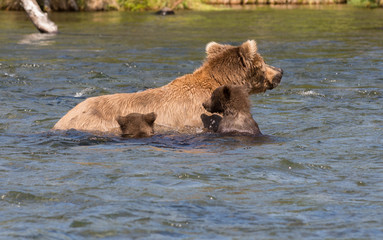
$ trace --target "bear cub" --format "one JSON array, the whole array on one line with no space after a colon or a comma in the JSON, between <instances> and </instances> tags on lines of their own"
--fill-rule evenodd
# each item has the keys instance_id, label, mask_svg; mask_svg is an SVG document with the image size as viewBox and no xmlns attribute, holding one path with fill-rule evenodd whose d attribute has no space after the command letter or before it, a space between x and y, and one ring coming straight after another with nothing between
<instances>
[{"instance_id":1,"label":"bear cub","mask_svg":"<svg viewBox=\"0 0 383 240\"><path fill-rule=\"evenodd\" d=\"M258 135L262 135L259 129L258 125L253 118L250 112L250 104L249 100L248 95L244 87L240 86L232 85L225 85L220 87L219 87L212 92L211 98L204 102L203 106L208 112L215 113L219 113L223 115L222 119L219 123L217 133L243 134Z\"/></svg>"},{"instance_id":2,"label":"bear cub","mask_svg":"<svg viewBox=\"0 0 383 240\"><path fill-rule=\"evenodd\" d=\"M153 112L150 113L146 114L135 113L131 113L125 116L120 116L116 119L120 127L122 133L121 136L124 137L134 138L147 137L152 136L154 133L153 124L154 126L154 122L158 116Z\"/></svg>"}]
</instances>

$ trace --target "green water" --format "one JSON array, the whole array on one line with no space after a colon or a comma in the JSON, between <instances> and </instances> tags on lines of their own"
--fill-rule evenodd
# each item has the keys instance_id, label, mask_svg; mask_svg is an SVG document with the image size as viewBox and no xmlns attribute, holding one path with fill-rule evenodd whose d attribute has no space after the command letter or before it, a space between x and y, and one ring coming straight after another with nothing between
<instances>
[{"instance_id":1,"label":"green water","mask_svg":"<svg viewBox=\"0 0 383 240\"><path fill-rule=\"evenodd\" d=\"M258 7L253 9L212 12L184 11L168 18L145 13L104 12L96 13L54 13L51 17L59 27L59 35L40 35L22 12L0 12L0 239L302 239L379 239L383 237L383 146L383 110L383 9L362 9L345 6L278 8ZM284 74L281 84L271 91L251 96L252 113L265 137L261 138L220 136L215 134L171 135L158 135L151 138L127 140L94 136L79 132L55 133L48 131L63 115L78 103L89 97L122 92L133 92L164 85L179 76L192 72L202 64L206 43L213 41L238 45L248 39L256 39L261 54L269 65L283 68Z\"/></svg>"}]
</instances>

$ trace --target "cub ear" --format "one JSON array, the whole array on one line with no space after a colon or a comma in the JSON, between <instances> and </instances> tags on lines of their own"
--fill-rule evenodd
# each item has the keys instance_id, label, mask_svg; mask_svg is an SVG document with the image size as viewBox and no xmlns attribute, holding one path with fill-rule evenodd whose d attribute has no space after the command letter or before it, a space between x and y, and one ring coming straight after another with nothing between
<instances>
[{"instance_id":1,"label":"cub ear","mask_svg":"<svg viewBox=\"0 0 383 240\"><path fill-rule=\"evenodd\" d=\"M226 45L219 44L215 42L211 42L206 45L206 51L208 58L214 57L221 53L227 49L228 49L228 46Z\"/></svg>"},{"instance_id":2,"label":"cub ear","mask_svg":"<svg viewBox=\"0 0 383 240\"><path fill-rule=\"evenodd\" d=\"M225 85L223 88L223 94L226 100L227 98L227 100L230 99L231 94L231 90L230 87L229 87Z\"/></svg>"},{"instance_id":3,"label":"cub ear","mask_svg":"<svg viewBox=\"0 0 383 240\"><path fill-rule=\"evenodd\" d=\"M157 116L157 114L153 112L150 113L146 114L145 113L144 119L149 125L153 125L155 120L156 120Z\"/></svg>"},{"instance_id":4,"label":"cub ear","mask_svg":"<svg viewBox=\"0 0 383 240\"><path fill-rule=\"evenodd\" d=\"M257 52L257 46L255 41L253 40L248 40L241 45L239 50L241 58L242 58L244 62L248 62L247 61L251 62L255 59Z\"/></svg>"}]
</instances>

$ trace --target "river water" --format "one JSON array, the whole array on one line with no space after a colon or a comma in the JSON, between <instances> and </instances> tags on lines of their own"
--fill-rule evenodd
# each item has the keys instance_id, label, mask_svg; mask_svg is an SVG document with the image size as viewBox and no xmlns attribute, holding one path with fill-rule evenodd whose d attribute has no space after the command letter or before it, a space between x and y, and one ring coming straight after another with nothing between
<instances>
[{"instance_id":1,"label":"river water","mask_svg":"<svg viewBox=\"0 0 383 240\"><path fill-rule=\"evenodd\" d=\"M168 18L145 13L104 12L96 13L55 13L50 17L59 25L60 35L40 35L22 12L0 12L0 239L309 239L376 239L383 238L383 35L383 9L362 9L345 6L277 8L259 7L252 9L210 12L184 11ZM50 128L71 108L88 97L121 92L133 92L161 86L181 75L193 72L203 62L205 45L212 41L239 45L247 39L255 39L267 63L284 69L284 76L279 87L263 94L251 95L252 113L265 137L220 136L215 134L161 135L143 139L125 139L95 136L75 131L60 133L51 132Z\"/></svg>"}]
</instances>

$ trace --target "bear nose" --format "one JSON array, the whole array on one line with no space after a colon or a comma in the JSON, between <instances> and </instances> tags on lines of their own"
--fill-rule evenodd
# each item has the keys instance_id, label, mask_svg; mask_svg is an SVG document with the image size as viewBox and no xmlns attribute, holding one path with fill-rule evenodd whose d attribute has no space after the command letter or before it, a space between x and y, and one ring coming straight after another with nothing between
<instances>
[{"instance_id":1,"label":"bear nose","mask_svg":"<svg viewBox=\"0 0 383 240\"><path fill-rule=\"evenodd\" d=\"M208 103L206 102L205 101L202 105L206 111L210 112L210 108Z\"/></svg>"},{"instance_id":2,"label":"bear nose","mask_svg":"<svg viewBox=\"0 0 383 240\"><path fill-rule=\"evenodd\" d=\"M268 65L269 67L275 71L276 71L281 75L283 75L283 69L275 67Z\"/></svg>"},{"instance_id":3,"label":"bear nose","mask_svg":"<svg viewBox=\"0 0 383 240\"><path fill-rule=\"evenodd\" d=\"M283 75L283 71L282 69L278 69L279 71L279 73L278 73L273 77L271 82L272 84L272 88L274 88L278 86L281 81Z\"/></svg>"}]
</instances>

